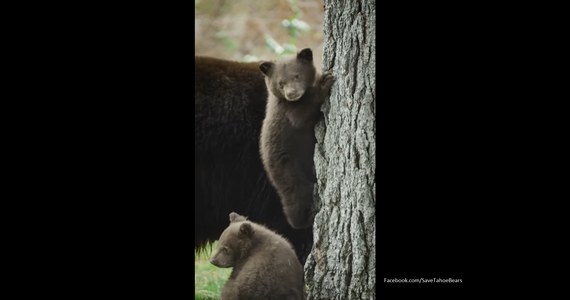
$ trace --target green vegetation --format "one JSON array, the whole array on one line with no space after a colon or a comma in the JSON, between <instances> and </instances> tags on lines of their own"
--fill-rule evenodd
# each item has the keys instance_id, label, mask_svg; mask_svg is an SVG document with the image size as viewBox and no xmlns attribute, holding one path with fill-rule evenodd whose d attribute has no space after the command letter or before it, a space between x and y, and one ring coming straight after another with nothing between
<instances>
[{"instance_id":1,"label":"green vegetation","mask_svg":"<svg viewBox=\"0 0 570 300\"><path fill-rule=\"evenodd\" d=\"M322 25L324 10L323 0L305 1L296 0L278 1L256 0L211 0L205 1L195 0L195 55L208 56L240 61L254 61L276 59L295 54L300 48L312 48L316 57L321 57L323 37ZM315 62L318 66L320 61Z\"/></svg>"},{"instance_id":2,"label":"green vegetation","mask_svg":"<svg viewBox=\"0 0 570 300\"><path fill-rule=\"evenodd\" d=\"M220 299L220 293L223 286L229 277L232 269L230 268L220 268L216 267L209 262L209 259L211 255L212 249L215 249L216 242L212 247L207 249L203 252L195 252L195 299L207 300L214 299Z\"/></svg>"},{"instance_id":3,"label":"green vegetation","mask_svg":"<svg viewBox=\"0 0 570 300\"><path fill-rule=\"evenodd\" d=\"M293 15L281 21L281 26L287 30L289 37L287 42L280 45L270 34L266 34L265 39L266 44L272 51L280 56L294 54L298 51L296 45L298 41L301 31L306 32L310 31L311 28L310 25L300 19L302 16L302 12L299 8L298 4L296 0L288 0Z\"/></svg>"}]
</instances>

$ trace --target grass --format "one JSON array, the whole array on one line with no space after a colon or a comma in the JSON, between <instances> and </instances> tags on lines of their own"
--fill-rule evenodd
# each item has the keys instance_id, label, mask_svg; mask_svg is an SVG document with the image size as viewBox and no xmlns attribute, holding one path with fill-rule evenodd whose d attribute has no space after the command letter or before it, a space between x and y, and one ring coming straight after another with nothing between
<instances>
[{"instance_id":1,"label":"grass","mask_svg":"<svg viewBox=\"0 0 570 300\"><path fill-rule=\"evenodd\" d=\"M214 243L211 248L208 248L204 251L199 253L195 252L195 299L205 300L220 299L220 293L222 288L229 277L232 269L230 268L220 268L216 267L209 262L212 250L216 248L216 243Z\"/></svg>"}]
</instances>

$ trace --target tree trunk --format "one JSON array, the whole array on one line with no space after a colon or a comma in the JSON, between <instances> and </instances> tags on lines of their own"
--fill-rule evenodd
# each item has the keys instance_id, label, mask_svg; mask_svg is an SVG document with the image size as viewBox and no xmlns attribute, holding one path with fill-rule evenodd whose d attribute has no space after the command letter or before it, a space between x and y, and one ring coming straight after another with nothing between
<instances>
[{"instance_id":1,"label":"tree trunk","mask_svg":"<svg viewBox=\"0 0 570 300\"><path fill-rule=\"evenodd\" d=\"M316 197L320 210L315 219L314 234L314 246L305 266L307 283L309 287L309 299L375 299L376 295L375 202L376 135L375 122L376 109L375 100L375 0L346 1L342 0L326 0L324 23L325 40L323 62L323 70L331 70L336 77L329 100L323 106L325 118L315 129L317 140L315 155L315 164L318 180Z\"/></svg>"}]
</instances>

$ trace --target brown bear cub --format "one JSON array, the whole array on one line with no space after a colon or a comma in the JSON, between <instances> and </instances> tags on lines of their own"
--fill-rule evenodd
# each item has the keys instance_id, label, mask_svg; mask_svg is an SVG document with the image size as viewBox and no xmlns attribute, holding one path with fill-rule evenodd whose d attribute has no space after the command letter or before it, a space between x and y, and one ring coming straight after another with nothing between
<instances>
[{"instance_id":1,"label":"brown bear cub","mask_svg":"<svg viewBox=\"0 0 570 300\"><path fill-rule=\"evenodd\" d=\"M233 212L229 214L230 224L220 236L217 248L210 261L214 265L222 268L233 267L230 277L224 286L221 295L221 300L236 299L252 300L261 299L304 299L304 277L303 268L299 262L291 245L286 239L263 226L249 221L245 217Z\"/></svg>"},{"instance_id":2,"label":"brown bear cub","mask_svg":"<svg viewBox=\"0 0 570 300\"><path fill-rule=\"evenodd\" d=\"M300 51L295 57L275 62L262 62L259 68L265 76L265 81L268 91L268 100L260 137L260 151L263 164L270 180L276 189L280 197L286 217L291 226L295 228L306 228L311 226L316 213L313 202L313 188L316 181L313 162L314 149L316 140L314 134L314 126L322 115L320 108L330 90L335 77L330 73L325 73L321 76L317 74L313 61L313 55L311 49L307 48Z\"/></svg>"}]
</instances>

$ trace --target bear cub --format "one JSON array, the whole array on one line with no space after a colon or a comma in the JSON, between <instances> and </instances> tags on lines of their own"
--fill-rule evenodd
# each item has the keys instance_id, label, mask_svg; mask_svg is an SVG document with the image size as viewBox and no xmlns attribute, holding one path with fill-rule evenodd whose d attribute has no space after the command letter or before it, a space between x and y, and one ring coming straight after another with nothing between
<instances>
[{"instance_id":1,"label":"bear cub","mask_svg":"<svg viewBox=\"0 0 570 300\"><path fill-rule=\"evenodd\" d=\"M230 224L221 235L218 241L218 245L210 261L214 265L222 268L233 267L230 277L224 286L221 295L221 300L236 299L304 299L304 275L303 268L299 262L291 245L285 238L259 224L249 221L245 217L233 212L229 214Z\"/></svg>"},{"instance_id":2,"label":"bear cub","mask_svg":"<svg viewBox=\"0 0 570 300\"><path fill-rule=\"evenodd\" d=\"M307 48L300 51L295 57L275 62L261 62L260 69L264 75L268 93L265 116L262 126L260 141L260 151L263 164L269 178L279 195L287 219L291 226L297 229L311 227L316 213L313 202L313 188L316 181L313 158L316 140L314 134L314 127L316 123L322 116L320 108L329 92L335 78L329 71L321 75L317 74L313 61L313 55L311 49Z\"/></svg>"}]
</instances>

